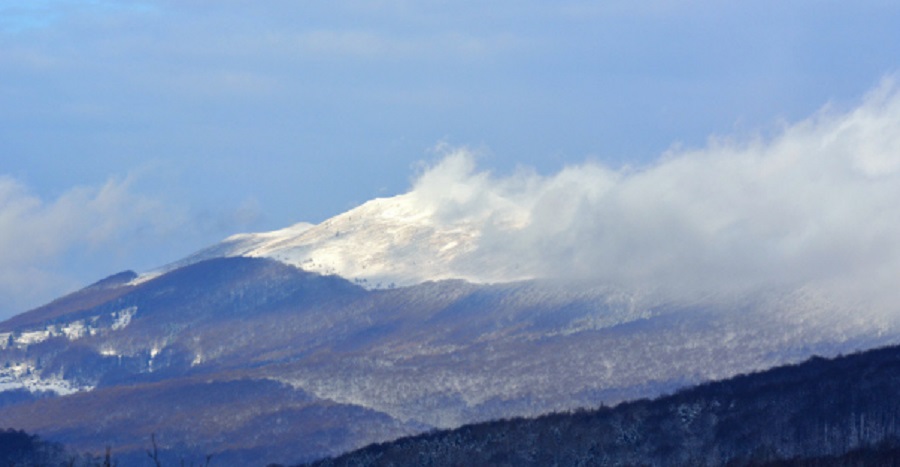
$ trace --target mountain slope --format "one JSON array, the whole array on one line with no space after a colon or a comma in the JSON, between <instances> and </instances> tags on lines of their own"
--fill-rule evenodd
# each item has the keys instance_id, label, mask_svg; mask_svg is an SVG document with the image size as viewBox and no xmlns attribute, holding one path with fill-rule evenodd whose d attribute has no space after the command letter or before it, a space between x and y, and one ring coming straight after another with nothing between
<instances>
[{"instance_id":1,"label":"mountain slope","mask_svg":"<svg viewBox=\"0 0 900 467\"><path fill-rule=\"evenodd\" d=\"M211 260L187 266L136 286L119 282L120 293L99 305L53 317L35 326L29 312L16 321L0 324L9 337L0 355L7 362L1 374L7 385L36 389L50 389L68 396L13 403L0 408L0 418L12 426L25 427L78 449L99 452L109 444L122 462L143 457L151 435L155 433L164 450L176 450L172 457L213 453L221 462L241 464L251 459L293 459L298 455L315 457L358 446L362 439L383 440L424 429L419 425L402 422L364 407L322 399L272 379L253 368L288 357L296 350L286 343L302 332L290 325L303 326L305 312L338 308L364 291L339 278L317 276L270 260L234 258ZM95 287L83 290L80 296L108 295ZM292 313L294 321L282 319L285 313ZM44 317L43 308L33 313Z\"/></svg>"},{"instance_id":2,"label":"mountain slope","mask_svg":"<svg viewBox=\"0 0 900 467\"><path fill-rule=\"evenodd\" d=\"M413 192L395 197L374 199L317 225L302 223L283 229L270 232L234 235L220 243L145 276L149 278L166 271L211 258L240 256L270 258L324 275L335 274L371 289L413 285L429 281L460 279L478 283L507 282L533 278L501 264L474 269L455 263L458 258L475 250L481 233L478 226L469 221L449 222L442 220L434 207L422 202Z\"/></svg>"},{"instance_id":3,"label":"mountain slope","mask_svg":"<svg viewBox=\"0 0 900 467\"><path fill-rule=\"evenodd\" d=\"M108 277L85 288L60 298L27 313L16 315L1 324L6 328L11 328L37 324L45 321L49 321L73 312L94 307L121 296L129 291L128 283L136 279L138 275L131 271L126 271Z\"/></svg>"},{"instance_id":4,"label":"mountain slope","mask_svg":"<svg viewBox=\"0 0 900 467\"><path fill-rule=\"evenodd\" d=\"M830 289L799 285L674 297L655 288L520 278L516 261L472 262L470 252L481 247L482 229L518 229L529 220L511 208L474 226L472 216L454 217L409 194L370 202L316 226L304 224L269 233L240 235L149 274L122 273L0 324L0 419L16 420L18 427L96 451L111 443L138 454L154 432L164 448L239 456L270 451L270 461L299 461L406 434L503 417L525 416L654 396L689 385L802 360L814 354L828 356L900 341L900 315L858 303L834 302ZM201 382L212 384L210 391L241 384L284 395L284 404L268 408L252 402L240 415L227 409L207 410L191 389ZM114 423L88 431L94 419L133 420L138 417L124 392L152 400L161 390L174 405L158 411L159 420L193 412L203 429L147 422L126 430ZM304 433L308 439L332 439L329 443L301 446L288 457L291 446L285 433ZM319 410L341 423L320 425L296 414ZM233 441L258 429L256 441L236 449ZM36 409L46 417L28 417Z\"/></svg>"},{"instance_id":5,"label":"mountain slope","mask_svg":"<svg viewBox=\"0 0 900 467\"><path fill-rule=\"evenodd\" d=\"M621 404L616 407L470 425L453 430L427 434L368 447L339 457L311 464L316 466L411 465L653 465L663 466L740 465L844 465L895 465L900 440L900 347L895 346L830 360L815 358L800 364L707 384L652 401L644 400Z\"/></svg>"},{"instance_id":6,"label":"mountain slope","mask_svg":"<svg viewBox=\"0 0 900 467\"><path fill-rule=\"evenodd\" d=\"M223 375L219 374L165 379L160 381L105 387L64 397L43 399L32 404L12 406L2 412L3 423L13 426L26 426L48 438L62 441L69 447L100 454L106 446L112 446L115 457L122 465L144 465L153 434L161 447L164 463L175 465L183 458L201 459L208 454L214 455L217 465L264 465L263 460L285 462L298 457L312 459L357 447L362 440L383 441L416 432L423 428L399 422L386 415L365 408L318 399L304 392L268 379L258 379L239 374Z\"/></svg>"},{"instance_id":7,"label":"mountain slope","mask_svg":"<svg viewBox=\"0 0 900 467\"><path fill-rule=\"evenodd\" d=\"M272 462L307 460L425 430L512 416L528 416L657 395L691 384L796 361L815 353L827 355L884 344L898 336L888 322L848 320L807 291L774 291L752 298L678 304L611 287L580 287L532 281L490 285L445 281L381 290L367 290L336 276L320 276L269 259L235 257L201 260L141 282L114 280L110 288L87 288L78 295L94 305L46 315L42 308L0 324L6 345L0 351L0 384L6 389L53 390L63 397L19 400L0 408L0 419L80 449L102 450L107 444L119 446L118 456L140 455L154 432L164 449L223 456L261 456ZM207 408L197 384L209 384L209 393L229 393L224 387L246 388L213 409ZM254 391L280 395L259 399L248 397ZM298 434L314 443L294 447ZM191 417L191 424L166 422ZM147 410L156 415L139 423ZM134 405L139 400L160 402Z\"/></svg>"}]
</instances>

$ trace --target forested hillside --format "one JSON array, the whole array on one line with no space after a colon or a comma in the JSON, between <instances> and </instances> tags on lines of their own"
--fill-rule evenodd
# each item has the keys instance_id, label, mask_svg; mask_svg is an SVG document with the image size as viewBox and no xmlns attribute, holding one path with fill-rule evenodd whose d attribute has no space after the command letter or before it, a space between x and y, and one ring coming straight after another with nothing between
<instances>
[{"instance_id":1,"label":"forested hillside","mask_svg":"<svg viewBox=\"0 0 900 467\"><path fill-rule=\"evenodd\" d=\"M67 454L63 446L59 444L43 440L39 437L20 430L10 429L0 429L0 465L5 466L83 466L90 465L92 459L73 455Z\"/></svg>"},{"instance_id":2,"label":"forested hillside","mask_svg":"<svg viewBox=\"0 0 900 467\"><path fill-rule=\"evenodd\" d=\"M900 424L900 347L893 346L829 360L817 357L803 363L707 384L653 400L641 400L598 409L469 425L453 430L436 432L369 447L336 458L319 461L316 466L375 465L724 465L892 465L899 459Z\"/></svg>"}]
</instances>

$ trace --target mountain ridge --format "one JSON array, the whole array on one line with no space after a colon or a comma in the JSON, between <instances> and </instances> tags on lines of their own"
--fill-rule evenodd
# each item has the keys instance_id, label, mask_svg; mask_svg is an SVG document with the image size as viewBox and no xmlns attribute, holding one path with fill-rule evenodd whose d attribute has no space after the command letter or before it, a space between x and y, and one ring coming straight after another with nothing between
<instances>
[{"instance_id":1,"label":"mountain ridge","mask_svg":"<svg viewBox=\"0 0 900 467\"><path fill-rule=\"evenodd\" d=\"M306 460L403 435L475 421L536 414L652 396L696 383L799 360L815 353L829 355L888 342L897 334L855 327L857 323L821 320L829 311L806 295L778 293L752 302L673 303L607 286L581 289L532 281L482 285L458 280L431 282L391 289L368 290L337 276L323 276L266 258L225 257L190 264L140 283L112 281L110 287L86 287L84 294L120 293L96 306L33 325L0 324L8 345L0 351L0 389L55 390L61 397L44 401L28 399L0 409L0 417L18 422L20 428L87 449L101 450L110 438L135 447L155 431L152 424L134 428L127 443L112 424L89 437L78 435L99 416L128 421L137 409L112 395L125 386L153 400L153 388L172 387L199 377L221 386L241 381L258 385L278 384L287 404L296 390L313 398L310 407L353 425L357 431L329 447L306 447L287 458L288 445L251 448L251 452L282 452L270 462ZM178 427L157 428L156 432L167 450L181 445L214 453L233 452L232 441L216 442ZM258 406L245 406L248 411L270 414L291 432L317 439L328 434L315 430L312 420L291 418L291 405L277 405L275 411ZM54 428L22 415L39 406L47 413L66 413L72 399L93 410ZM220 423L200 406L196 414L209 431ZM234 436L244 436L253 424L240 424ZM355 419L343 418L341 407L352 408ZM202 403L185 397L180 408Z\"/></svg>"},{"instance_id":2,"label":"mountain ridge","mask_svg":"<svg viewBox=\"0 0 900 467\"><path fill-rule=\"evenodd\" d=\"M614 284L540 279L515 280L510 264L485 271L483 276L504 279L486 282L468 281L456 254L478 246L476 235L445 213L420 209L413 198L405 195L373 201L314 227L306 224L268 233L239 235L149 274L120 273L0 324L0 402L0 417L14 417L20 428L88 449L102 449L109 438L135 448L156 432L163 447L221 453L273 452L272 462L307 460L404 435L492 419L534 415L656 396L682 387L802 360L816 354L826 356L884 345L900 339L900 317L860 305L853 307L832 301L827 290L803 286L678 298L657 291ZM114 424L80 435L99 416L121 421L135 417L134 398L117 397L125 388L150 400L164 391L172 405L155 415L180 418L194 409L199 424L190 427L144 424L125 431ZM210 383L211 392L236 384L282 394L284 403L271 406L237 405L235 411L208 411L190 389L198 377ZM413 284L373 282L350 273L363 267L379 273L393 265ZM235 444L254 430L280 430L275 446L263 441L235 450ZM286 433L333 441L297 448L292 459ZM64 421L53 427L22 415L38 407ZM339 258L336 268L308 270L309 259ZM92 410L70 420L64 417L74 399ZM298 410L336 421L319 429L312 419L295 417ZM513 230L528 219L513 217L495 222ZM217 427L231 431L233 438L212 437ZM274 424L264 427L253 421L260 417Z\"/></svg>"},{"instance_id":3,"label":"mountain ridge","mask_svg":"<svg viewBox=\"0 0 900 467\"><path fill-rule=\"evenodd\" d=\"M134 283L148 280L162 273L207 259L236 256L269 258L323 275L335 274L369 289L376 289L414 285L429 281L456 279L477 283L511 282L532 279L532 275L515 273L504 268L484 269L476 272L471 267L454 264L460 257L477 251L480 234L475 225L464 221L446 221L431 207L419 200L414 192L387 198L377 198L317 224L300 223L274 231L232 235L221 242L157 270L146 273L137 278Z\"/></svg>"}]
</instances>

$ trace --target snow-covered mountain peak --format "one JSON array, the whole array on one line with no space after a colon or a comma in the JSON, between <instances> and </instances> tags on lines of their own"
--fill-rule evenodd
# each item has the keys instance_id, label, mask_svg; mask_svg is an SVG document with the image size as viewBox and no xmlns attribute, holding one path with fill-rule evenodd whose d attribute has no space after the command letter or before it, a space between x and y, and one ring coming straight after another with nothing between
<instances>
[{"instance_id":1,"label":"snow-covered mountain peak","mask_svg":"<svg viewBox=\"0 0 900 467\"><path fill-rule=\"evenodd\" d=\"M526 276L511 274L503 270L473 269L464 258L477 251L480 227L468 219L450 220L442 218L433 206L423 202L412 192L388 198L377 198L316 225L303 223L270 232L237 234L227 238L222 242L165 268L167 270L210 258L239 256L271 258L316 273L338 275L368 288L386 288L446 279L462 279L477 283L504 282L531 278Z\"/></svg>"}]
</instances>

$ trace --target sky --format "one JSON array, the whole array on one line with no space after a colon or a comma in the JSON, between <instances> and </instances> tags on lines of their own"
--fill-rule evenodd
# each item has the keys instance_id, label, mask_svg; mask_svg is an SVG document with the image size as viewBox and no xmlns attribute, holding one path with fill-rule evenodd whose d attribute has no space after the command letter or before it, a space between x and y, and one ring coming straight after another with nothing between
<instances>
[{"instance_id":1,"label":"sky","mask_svg":"<svg viewBox=\"0 0 900 467\"><path fill-rule=\"evenodd\" d=\"M823 136L831 126L869 111L890 128L893 92L889 81L900 68L900 5L887 1L834 2L591 1L406 1L262 2L171 0L0 0L0 318L21 312L123 269L145 271L180 258L236 232L273 230L301 221L319 222L373 198L396 195L422 185L425 174L456 150L473 154L471 172L502 183L525 171L547 181L572 172L670 174L675 189L709 179L708 172L672 174L661 169L672 160L706 161L705 170L735 170L735 180L748 180L739 165L722 168L718 159L734 153L774 154L811 124ZM803 159L792 173L808 175L819 159ZM881 139L877 161L892 153L894 139ZM841 199L840 185L825 193L827 199ZM870 96L887 88L881 101Z\"/></svg>"}]
</instances>

